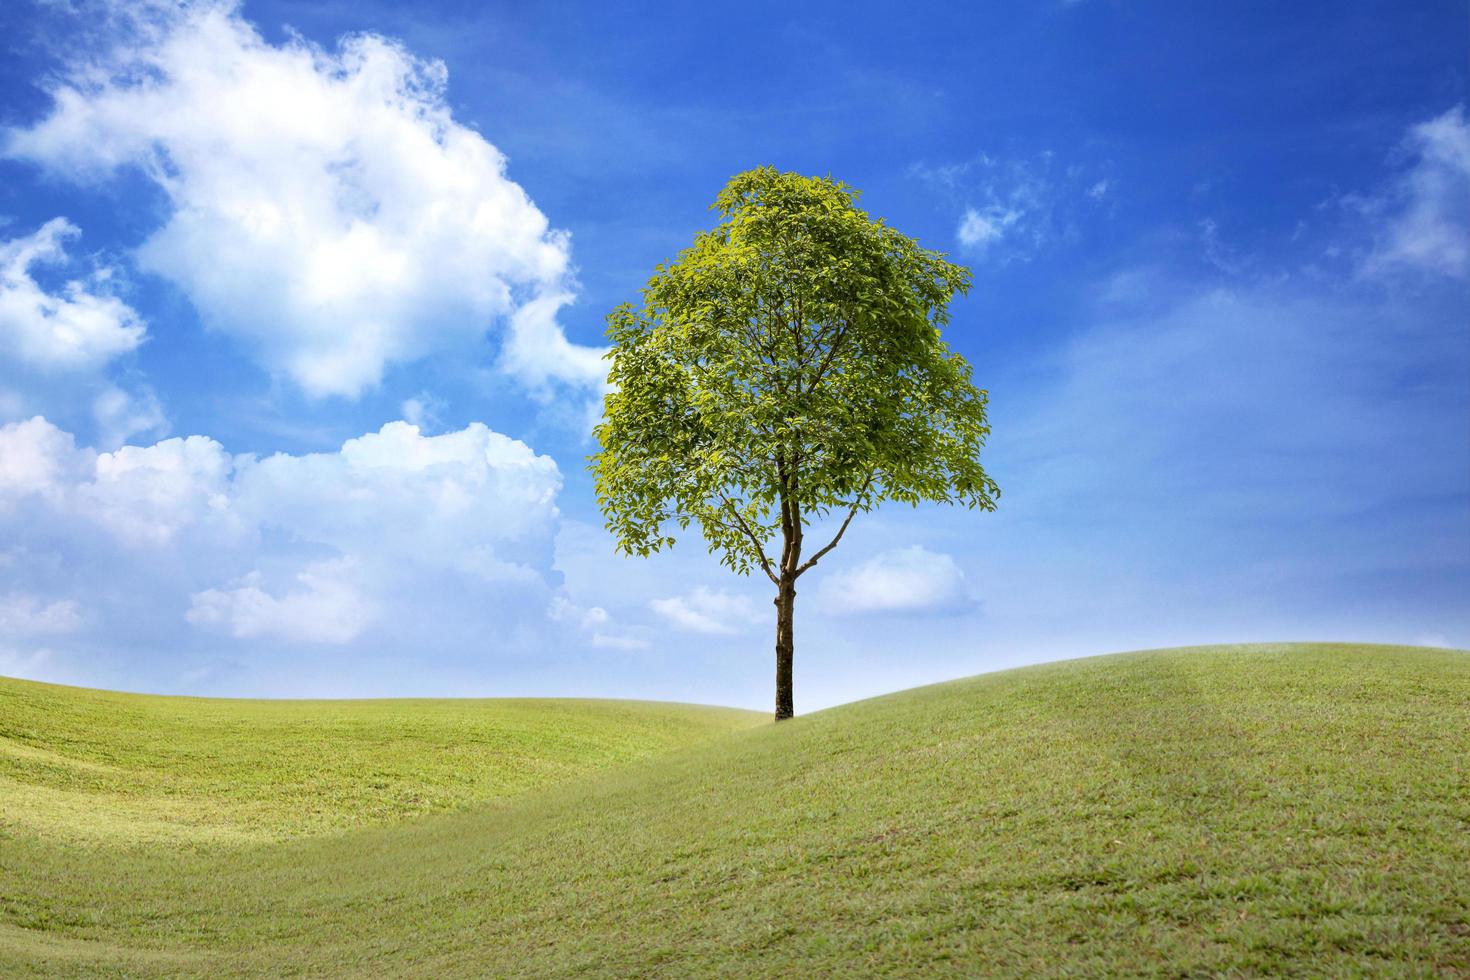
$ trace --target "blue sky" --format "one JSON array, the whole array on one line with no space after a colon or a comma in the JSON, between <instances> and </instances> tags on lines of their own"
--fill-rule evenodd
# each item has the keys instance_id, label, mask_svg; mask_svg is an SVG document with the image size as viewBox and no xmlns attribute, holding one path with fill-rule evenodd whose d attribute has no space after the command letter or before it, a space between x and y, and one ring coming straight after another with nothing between
<instances>
[{"instance_id":1,"label":"blue sky","mask_svg":"<svg viewBox=\"0 0 1470 980\"><path fill-rule=\"evenodd\" d=\"M1004 491L996 514L895 506L867 516L804 583L797 609L797 710L1019 663L1158 645L1326 638L1470 647L1470 158L1464 3L1183 4L1061 0L1026 4L791 5L15 3L0 12L0 673L104 687L228 695L598 694L768 705L773 615L764 583L723 572L694 537L653 561L614 556L584 472L601 386L602 317L712 221L707 205L730 175L759 164L836 177L862 189L865 208L975 271L946 336L990 391L994 432L985 463Z\"/></svg>"}]
</instances>

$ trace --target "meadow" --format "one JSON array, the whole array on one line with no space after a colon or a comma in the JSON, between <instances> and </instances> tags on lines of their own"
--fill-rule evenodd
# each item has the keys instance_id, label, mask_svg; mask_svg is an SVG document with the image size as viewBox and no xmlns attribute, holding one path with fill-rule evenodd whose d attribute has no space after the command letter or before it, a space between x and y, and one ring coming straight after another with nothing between
<instances>
[{"instance_id":1,"label":"meadow","mask_svg":"<svg viewBox=\"0 0 1470 980\"><path fill-rule=\"evenodd\" d=\"M561 699L244 700L146 696L0 679L0 830L8 834L98 845L263 843L319 834L494 801L764 721L760 713L677 704Z\"/></svg>"},{"instance_id":2,"label":"meadow","mask_svg":"<svg viewBox=\"0 0 1470 980\"><path fill-rule=\"evenodd\" d=\"M731 975L1460 975L1470 968L1470 654L1417 648L1316 644L1192 648L1108 656L1004 671L846 705L772 725L746 712L613 702L249 702L145 698L5 681L0 696L0 975L234 976Z\"/></svg>"}]
</instances>

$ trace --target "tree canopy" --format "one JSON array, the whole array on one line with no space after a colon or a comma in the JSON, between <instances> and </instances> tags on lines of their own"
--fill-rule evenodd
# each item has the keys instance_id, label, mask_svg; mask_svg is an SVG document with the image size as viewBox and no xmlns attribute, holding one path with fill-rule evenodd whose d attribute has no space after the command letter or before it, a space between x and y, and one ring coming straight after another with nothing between
<instances>
[{"instance_id":1,"label":"tree canopy","mask_svg":"<svg viewBox=\"0 0 1470 980\"><path fill-rule=\"evenodd\" d=\"M657 267L638 306L623 304L609 314L611 392L595 434L601 448L591 461L598 499L621 551L645 556L675 543L674 530L695 523L721 562L742 574L758 569L785 593L839 541L854 516L886 500L943 502L993 510L999 491L978 460L987 435L986 394L971 382L971 367L940 338L952 297L970 288L970 273L858 208L857 192L841 182L760 168L735 176L715 199L719 221L671 263ZM828 542L804 557L804 528L828 515L841 520Z\"/></svg>"}]
</instances>

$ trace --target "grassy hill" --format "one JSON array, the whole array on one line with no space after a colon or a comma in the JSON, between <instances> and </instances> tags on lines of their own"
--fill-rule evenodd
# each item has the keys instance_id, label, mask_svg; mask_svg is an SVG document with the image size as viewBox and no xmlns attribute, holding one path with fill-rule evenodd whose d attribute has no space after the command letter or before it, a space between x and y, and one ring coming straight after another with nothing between
<instances>
[{"instance_id":1,"label":"grassy hill","mask_svg":"<svg viewBox=\"0 0 1470 980\"><path fill-rule=\"evenodd\" d=\"M72 688L0 678L0 833L110 846L141 842L237 844L289 839L497 800L763 722L762 714L729 709L659 703L549 699L284 701L160 697Z\"/></svg>"},{"instance_id":2,"label":"grassy hill","mask_svg":"<svg viewBox=\"0 0 1470 980\"><path fill-rule=\"evenodd\" d=\"M1154 651L1020 669L892 695L736 733L477 808L293 840L179 842L7 825L0 840L0 974L516 975L520 974L725 975L1224 973L1426 975L1470 973L1470 655L1458 652L1363 646L1293 645Z\"/></svg>"}]
</instances>

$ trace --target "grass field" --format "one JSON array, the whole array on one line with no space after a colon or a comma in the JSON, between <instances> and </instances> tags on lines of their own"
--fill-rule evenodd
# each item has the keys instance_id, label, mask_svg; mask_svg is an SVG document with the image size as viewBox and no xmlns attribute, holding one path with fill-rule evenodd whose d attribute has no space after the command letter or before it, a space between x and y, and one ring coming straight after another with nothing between
<instances>
[{"instance_id":1,"label":"grass field","mask_svg":"<svg viewBox=\"0 0 1470 980\"><path fill-rule=\"evenodd\" d=\"M0 842L0 975L585 975L1130 974L1466 975L1470 961L1470 654L1409 648L1299 645L1153 651L1033 667L929 687L713 737L690 745L465 808L470 792L444 803L461 809L348 830L351 824L387 816L367 803L347 761L321 809L343 808L341 819L297 818L269 779L237 798L227 779L197 778L184 795L233 836L142 834L122 807L115 840L88 813L62 808L49 821L7 820ZM104 765L127 724L94 739L85 718L97 705L52 714L43 709L20 726L4 699L0 727L22 750L7 755L7 794L75 750ZM146 771L207 770L189 751L186 725L168 748L157 742ZM236 718L228 740L239 772L254 770L250 718ZM424 701L375 707L396 724L460 706ZM175 717L164 698L143 720ZM166 798L166 789L140 779L140 792ZM48 687L53 697L106 697ZM240 702L191 702L199 711ZM404 746L401 773L417 771Z\"/></svg>"},{"instance_id":2,"label":"grass field","mask_svg":"<svg viewBox=\"0 0 1470 980\"><path fill-rule=\"evenodd\" d=\"M509 798L517 794L762 722L761 714L730 709L655 703L545 699L325 701L263 701L143 696L63 687L0 678L0 834L112 846L141 842L226 845L289 839Z\"/></svg>"}]
</instances>

